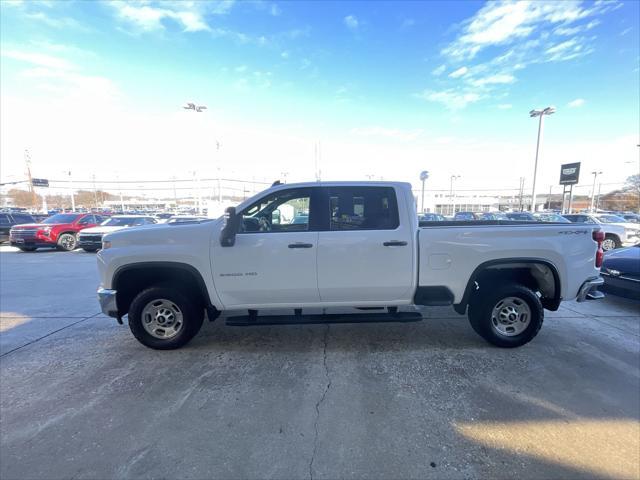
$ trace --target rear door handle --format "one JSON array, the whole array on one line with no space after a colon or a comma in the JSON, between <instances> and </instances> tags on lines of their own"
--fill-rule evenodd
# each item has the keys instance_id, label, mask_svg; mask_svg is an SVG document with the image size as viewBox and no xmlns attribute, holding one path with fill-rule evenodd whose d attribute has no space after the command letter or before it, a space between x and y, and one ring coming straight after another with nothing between
<instances>
[{"instance_id":1,"label":"rear door handle","mask_svg":"<svg viewBox=\"0 0 640 480\"><path fill-rule=\"evenodd\" d=\"M297 243L290 244L289 243L288 248L312 248L314 244L297 242Z\"/></svg>"},{"instance_id":2,"label":"rear door handle","mask_svg":"<svg viewBox=\"0 0 640 480\"><path fill-rule=\"evenodd\" d=\"M385 246L391 247L392 246L405 246L409 243L406 241L387 241L382 244Z\"/></svg>"}]
</instances>

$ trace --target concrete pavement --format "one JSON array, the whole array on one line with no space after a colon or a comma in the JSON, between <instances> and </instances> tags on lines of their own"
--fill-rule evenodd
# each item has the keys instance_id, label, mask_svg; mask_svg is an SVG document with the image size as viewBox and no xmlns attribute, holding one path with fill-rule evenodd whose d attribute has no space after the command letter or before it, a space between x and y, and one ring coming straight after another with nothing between
<instances>
[{"instance_id":1,"label":"concrete pavement","mask_svg":"<svg viewBox=\"0 0 640 480\"><path fill-rule=\"evenodd\" d=\"M53 252L21 253L2 247L0 255L0 478L357 478L639 478L640 469L640 304L609 297L605 302L567 303L557 312L549 312L539 336L521 349L503 350L488 345L472 331L466 319L447 308L424 309L425 320L417 323L227 327L222 320L207 324L189 346L178 351L160 352L144 348L125 327L99 313L94 293L97 282L94 254Z\"/></svg>"}]
</instances>

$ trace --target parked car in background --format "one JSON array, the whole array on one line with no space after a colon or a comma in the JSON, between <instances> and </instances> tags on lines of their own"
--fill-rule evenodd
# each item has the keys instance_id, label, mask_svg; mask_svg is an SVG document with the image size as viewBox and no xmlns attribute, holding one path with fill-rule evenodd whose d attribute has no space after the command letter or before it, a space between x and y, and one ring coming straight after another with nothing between
<instances>
[{"instance_id":1,"label":"parked car in background","mask_svg":"<svg viewBox=\"0 0 640 480\"><path fill-rule=\"evenodd\" d=\"M9 241L10 229L15 225L26 224L31 223L35 223L36 221L31 215L24 213L10 213L0 213L0 243L5 243Z\"/></svg>"},{"instance_id":2,"label":"parked car in background","mask_svg":"<svg viewBox=\"0 0 640 480\"><path fill-rule=\"evenodd\" d=\"M85 229L78 234L78 246L87 252L95 252L101 248L103 235L115 231L130 227L154 224L159 223L156 219L150 216L138 216L114 215L102 223L98 226Z\"/></svg>"},{"instance_id":3,"label":"parked car in background","mask_svg":"<svg viewBox=\"0 0 640 480\"><path fill-rule=\"evenodd\" d=\"M605 234L605 240L603 243L603 250L607 251L626 246L631 246L635 244L639 241L640 229L637 225L623 221L624 219L611 214L589 214L584 213L580 214L568 214L562 215L573 223L582 223L600 225Z\"/></svg>"},{"instance_id":4,"label":"parked car in background","mask_svg":"<svg viewBox=\"0 0 640 480\"><path fill-rule=\"evenodd\" d=\"M166 212L162 212L154 215L154 216L158 221L158 223L165 223L166 221L167 220L175 215L174 213Z\"/></svg>"},{"instance_id":5,"label":"parked car in background","mask_svg":"<svg viewBox=\"0 0 640 480\"><path fill-rule=\"evenodd\" d=\"M443 215L435 213L422 213L424 214L419 214L418 217L419 222L431 222L446 221L446 219Z\"/></svg>"},{"instance_id":6,"label":"parked car in background","mask_svg":"<svg viewBox=\"0 0 640 480\"><path fill-rule=\"evenodd\" d=\"M477 213L471 212L456 212L454 216L454 221L471 221L480 219L480 218Z\"/></svg>"},{"instance_id":7,"label":"parked car in background","mask_svg":"<svg viewBox=\"0 0 640 480\"><path fill-rule=\"evenodd\" d=\"M34 251L38 248L42 247L57 248L61 250L68 251L74 250L77 246L77 233L83 229L95 226L105 220L102 216L92 214L62 213L50 217L44 220L40 223L32 223L13 226L10 231L10 241L11 245L17 247L23 251Z\"/></svg>"},{"instance_id":8,"label":"parked car in background","mask_svg":"<svg viewBox=\"0 0 640 480\"><path fill-rule=\"evenodd\" d=\"M533 215L538 221L544 222L567 223L572 223L568 219L557 213L549 212L540 212Z\"/></svg>"},{"instance_id":9,"label":"parked car in background","mask_svg":"<svg viewBox=\"0 0 640 480\"><path fill-rule=\"evenodd\" d=\"M640 214L621 214L620 216L626 220L628 222L633 223L640 224Z\"/></svg>"},{"instance_id":10,"label":"parked car in background","mask_svg":"<svg viewBox=\"0 0 640 480\"><path fill-rule=\"evenodd\" d=\"M477 214L481 220L509 220L505 213L501 212L482 212Z\"/></svg>"},{"instance_id":11,"label":"parked car in background","mask_svg":"<svg viewBox=\"0 0 640 480\"><path fill-rule=\"evenodd\" d=\"M506 216L508 220L517 221L537 221L537 220L531 213L527 212L507 212Z\"/></svg>"},{"instance_id":12,"label":"parked car in background","mask_svg":"<svg viewBox=\"0 0 640 480\"><path fill-rule=\"evenodd\" d=\"M612 251L606 254L604 258L601 274L604 279L604 284L601 288L603 291L633 299L640 300L640 244L637 245Z\"/></svg>"}]
</instances>

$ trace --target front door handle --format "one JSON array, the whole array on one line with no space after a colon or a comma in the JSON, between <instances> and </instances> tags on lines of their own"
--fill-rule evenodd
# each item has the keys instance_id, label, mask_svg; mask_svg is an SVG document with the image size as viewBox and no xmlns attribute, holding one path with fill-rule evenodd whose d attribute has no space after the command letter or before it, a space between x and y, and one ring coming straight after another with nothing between
<instances>
[{"instance_id":1,"label":"front door handle","mask_svg":"<svg viewBox=\"0 0 640 480\"><path fill-rule=\"evenodd\" d=\"M382 244L385 246L391 247L392 246L405 246L409 243L406 241L387 241Z\"/></svg>"},{"instance_id":2,"label":"front door handle","mask_svg":"<svg viewBox=\"0 0 640 480\"><path fill-rule=\"evenodd\" d=\"M312 248L314 244L297 242L297 243L290 244L289 243L288 248Z\"/></svg>"}]
</instances>

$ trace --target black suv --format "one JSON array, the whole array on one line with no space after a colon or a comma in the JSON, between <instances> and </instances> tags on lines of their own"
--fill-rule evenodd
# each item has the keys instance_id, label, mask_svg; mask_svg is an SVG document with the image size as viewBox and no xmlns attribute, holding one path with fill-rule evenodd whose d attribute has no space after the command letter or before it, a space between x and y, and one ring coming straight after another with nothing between
<instances>
[{"instance_id":1,"label":"black suv","mask_svg":"<svg viewBox=\"0 0 640 480\"><path fill-rule=\"evenodd\" d=\"M0 212L0 243L3 243L9 241L9 233L12 226L21 224L36 223L36 221L31 215L23 213L5 212Z\"/></svg>"}]
</instances>

